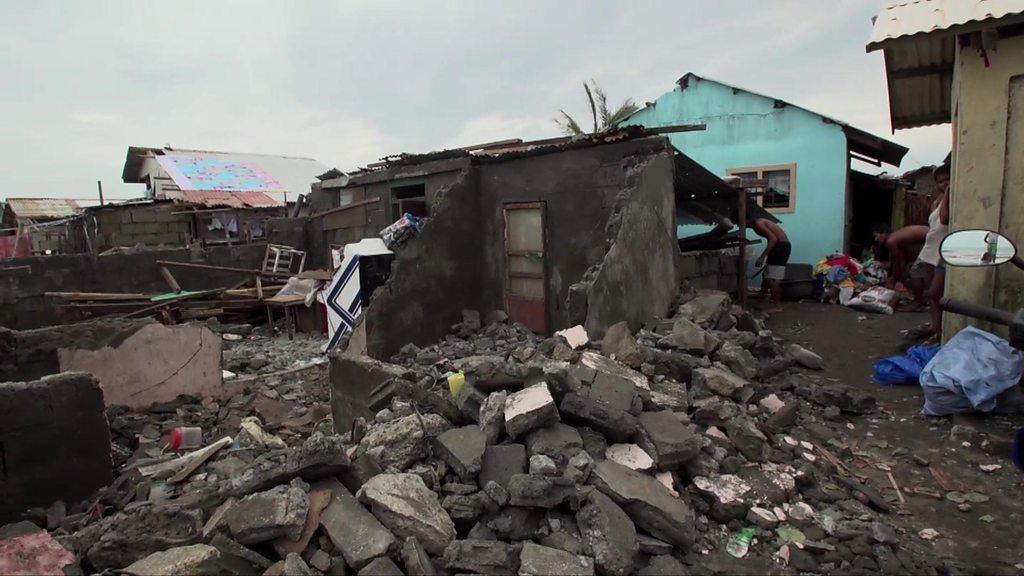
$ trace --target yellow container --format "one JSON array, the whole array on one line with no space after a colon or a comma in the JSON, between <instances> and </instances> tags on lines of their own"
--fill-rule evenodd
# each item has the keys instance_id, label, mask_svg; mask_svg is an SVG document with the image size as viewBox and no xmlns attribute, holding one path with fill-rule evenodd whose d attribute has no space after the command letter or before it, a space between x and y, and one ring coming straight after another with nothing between
<instances>
[{"instance_id":1,"label":"yellow container","mask_svg":"<svg viewBox=\"0 0 1024 576\"><path fill-rule=\"evenodd\" d=\"M463 372L459 372L451 375L447 379L451 395L455 397L465 384L465 376Z\"/></svg>"}]
</instances>

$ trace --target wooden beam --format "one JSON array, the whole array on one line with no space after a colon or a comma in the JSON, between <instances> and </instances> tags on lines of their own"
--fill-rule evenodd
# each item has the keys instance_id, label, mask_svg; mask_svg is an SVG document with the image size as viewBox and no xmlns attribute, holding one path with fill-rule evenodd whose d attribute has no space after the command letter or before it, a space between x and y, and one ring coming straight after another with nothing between
<instances>
[{"instance_id":1,"label":"wooden beam","mask_svg":"<svg viewBox=\"0 0 1024 576\"><path fill-rule=\"evenodd\" d=\"M240 273L251 275L258 274L265 276L280 277L290 277L294 275L290 273L282 273L266 272L256 269L251 269L195 263L190 262L168 261L161 260L156 262L159 266L164 266L181 267L214 271Z\"/></svg>"}]
</instances>

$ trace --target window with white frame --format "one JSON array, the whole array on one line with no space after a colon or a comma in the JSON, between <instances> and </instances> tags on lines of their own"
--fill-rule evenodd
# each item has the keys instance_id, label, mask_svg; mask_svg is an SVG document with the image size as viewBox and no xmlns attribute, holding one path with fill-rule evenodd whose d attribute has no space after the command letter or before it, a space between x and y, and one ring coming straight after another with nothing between
<instances>
[{"instance_id":1,"label":"window with white frame","mask_svg":"<svg viewBox=\"0 0 1024 576\"><path fill-rule=\"evenodd\" d=\"M734 168L727 169L727 175L737 176L744 180L755 179L762 179L768 181L763 194L757 197L757 203L772 213L790 213L795 212L796 195L796 164L783 164L752 167Z\"/></svg>"}]
</instances>

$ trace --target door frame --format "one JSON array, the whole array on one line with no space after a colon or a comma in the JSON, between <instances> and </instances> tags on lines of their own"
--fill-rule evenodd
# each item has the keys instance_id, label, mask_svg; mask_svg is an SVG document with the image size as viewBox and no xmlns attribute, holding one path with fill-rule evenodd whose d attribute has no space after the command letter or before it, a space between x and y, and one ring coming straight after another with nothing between
<instances>
[{"instance_id":1,"label":"door frame","mask_svg":"<svg viewBox=\"0 0 1024 576\"><path fill-rule=\"evenodd\" d=\"M543 300L543 330L541 334L550 334L550 322L549 307L550 297L548 259L549 247L547 229L546 202L542 201L533 201L531 202L507 202L502 204L502 213L503 229L502 233L503 275L504 294L503 298L506 311L511 311L509 300L511 296L510 281L514 274L519 274L520 277L535 278L537 276L510 272L509 256L525 256L527 252L510 252L508 230L509 230L508 215L509 210L520 210L539 209L541 218L542 250L542 272L540 280L542 281L544 293Z\"/></svg>"}]
</instances>

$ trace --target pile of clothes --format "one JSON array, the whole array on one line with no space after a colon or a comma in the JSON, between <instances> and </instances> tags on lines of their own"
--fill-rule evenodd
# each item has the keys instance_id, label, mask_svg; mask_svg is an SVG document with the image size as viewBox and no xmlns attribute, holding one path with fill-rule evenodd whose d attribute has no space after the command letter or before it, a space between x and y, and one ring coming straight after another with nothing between
<instances>
[{"instance_id":1,"label":"pile of clothes","mask_svg":"<svg viewBox=\"0 0 1024 576\"><path fill-rule=\"evenodd\" d=\"M848 304L855 294L879 284L884 281L887 276L887 270L878 262L870 258L863 263L845 254L832 254L821 260L814 266L813 273L815 277L820 280L820 286L816 287L817 292L815 296L824 302L838 302L844 305Z\"/></svg>"}]
</instances>

